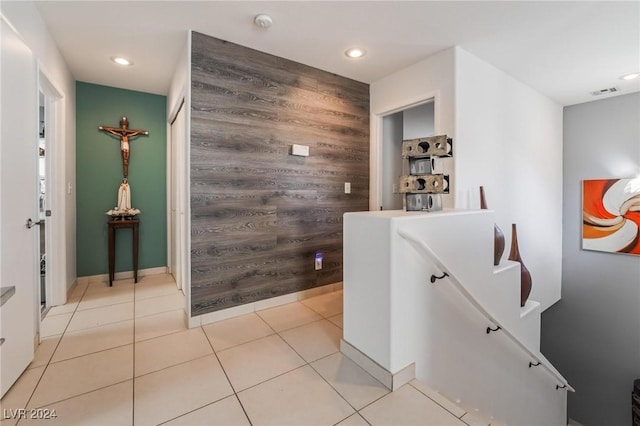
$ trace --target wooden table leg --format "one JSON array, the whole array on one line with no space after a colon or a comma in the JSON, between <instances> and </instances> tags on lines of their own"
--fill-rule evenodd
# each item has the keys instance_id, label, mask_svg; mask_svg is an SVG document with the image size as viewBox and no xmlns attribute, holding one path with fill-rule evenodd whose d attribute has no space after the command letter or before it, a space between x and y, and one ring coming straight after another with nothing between
<instances>
[{"instance_id":1,"label":"wooden table leg","mask_svg":"<svg viewBox=\"0 0 640 426\"><path fill-rule=\"evenodd\" d=\"M109 281L110 287L115 279L116 235L118 229L128 228L132 228L133 254L134 280L137 284L138 280L138 263L139 241L139 220L113 220L108 223L108 229Z\"/></svg>"},{"instance_id":2,"label":"wooden table leg","mask_svg":"<svg viewBox=\"0 0 640 426\"><path fill-rule=\"evenodd\" d=\"M139 227L136 223L133 228L133 257L134 279L134 283L138 283L138 259L139 237Z\"/></svg>"},{"instance_id":3,"label":"wooden table leg","mask_svg":"<svg viewBox=\"0 0 640 426\"><path fill-rule=\"evenodd\" d=\"M114 279L115 271L115 230L113 226L109 226L108 233L108 256L109 266L108 264L109 272L109 285L111 286Z\"/></svg>"}]
</instances>

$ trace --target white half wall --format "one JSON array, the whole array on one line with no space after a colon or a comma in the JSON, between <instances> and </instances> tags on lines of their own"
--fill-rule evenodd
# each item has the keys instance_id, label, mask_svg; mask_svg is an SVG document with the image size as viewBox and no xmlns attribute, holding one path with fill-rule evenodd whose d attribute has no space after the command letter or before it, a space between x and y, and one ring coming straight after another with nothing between
<instances>
[{"instance_id":1,"label":"white half wall","mask_svg":"<svg viewBox=\"0 0 640 426\"><path fill-rule=\"evenodd\" d=\"M446 134L454 139L454 156L456 151L454 128L454 70L455 48L450 48L437 53L420 62L370 84L371 137L370 166L370 210L378 210L382 203L382 162L383 148L382 117L424 103L430 99L434 99L434 134ZM454 179L451 190L452 194L443 196L444 207L453 207L453 193L456 183ZM454 161L446 158L443 163L445 173L454 175Z\"/></svg>"},{"instance_id":2,"label":"white half wall","mask_svg":"<svg viewBox=\"0 0 640 426\"><path fill-rule=\"evenodd\" d=\"M16 30L36 57L41 69L54 86L63 96L64 144L57 147L56 158L60 160L55 166L63 170L59 184L64 186L64 204L53 214L64 215L64 241L56 243L56 247L65 247L57 255L62 256L65 267L63 273L67 290L73 285L76 279L76 195L75 191L76 181L75 117L76 113L75 92L75 81L47 28L34 2L30 1L5 1L0 3L0 9L2 13Z\"/></svg>"},{"instance_id":3,"label":"white half wall","mask_svg":"<svg viewBox=\"0 0 640 426\"><path fill-rule=\"evenodd\" d=\"M454 149L455 171L454 179L455 203L456 208L479 208L479 186L484 185L488 207L494 210L496 222L505 234L506 246L503 259L508 257L511 239L511 223L517 223L518 241L522 257L532 276L533 286L530 299L540 302L543 311L561 298L562 231L562 107L509 75L456 46L455 51L456 72L455 81L455 134Z\"/></svg>"}]
</instances>

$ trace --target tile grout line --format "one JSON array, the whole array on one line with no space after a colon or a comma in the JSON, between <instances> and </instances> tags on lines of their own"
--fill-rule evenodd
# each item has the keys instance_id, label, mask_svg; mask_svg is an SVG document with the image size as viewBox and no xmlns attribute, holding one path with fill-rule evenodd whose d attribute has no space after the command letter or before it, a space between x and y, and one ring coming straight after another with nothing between
<instances>
[{"instance_id":1,"label":"tile grout line","mask_svg":"<svg viewBox=\"0 0 640 426\"><path fill-rule=\"evenodd\" d=\"M60 345L68 327L76 312L80 302L86 293L88 286L88 284L82 294L79 301L71 315L68 322L63 331L60 335L60 338L57 343L50 357L45 365L43 370L37 382L28 398L24 408L28 407L36 391L48 369L50 365L54 355ZM20 422L20 418L16 424L17 426ZM42 336L39 338L42 339Z\"/></svg>"},{"instance_id":2,"label":"tile grout line","mask_svg":"<svg viewBox=\"0 0 640 426\"><path fill-rule=\"evenodd\" d=\"M135 296L136 292L135 281L134 279L133 304L133 345L132 368L132 402L131 425L134 426L135 424L135 396L136 376L135 372L136 356L136 348L137 344L135 330L136 332L136 298Z\"/></svg>"},{"instance_id":3,"label":"tile grout line","mask_svg":"<svg viewBox=\"0 0 640 426\"><path fill-rule=\"evenodd\" d=\"M317 370L314 367L311 363L308 363L309 366L322 380L354 410L354 413L351 414L337 422L336 425L341 422L355 414L359 414L359 410L352 405L323 375ZM312 362L315 362L328 357L336 354L341 352L339 351L318 359Z\"/></svg>"},{"instance_id":4,"label":"tile grout line","mask_svg":"<svg viewBox=\"0 0 640 426\"><path fill-rule=\"evenodd\" d=\"M111 323L107 323L96 326L78 330L69 331L69 326L77 313L114 305L107 305L83 310L79 310L80 303L87 295L90 284L87 284L82 292L81 296L73 296L79 298L73 311L68 313L62 313L58 315L71 314L71 315L64 329L60 334L48 336L45 338L60 336L57 343L46 363L43 366L31 367L36 368L43 367L43 371L39 377L24 406L25 409L31 402L45 374L51 365L59 363L77 358L127 346L128 344L105 349L98 351L73 357L58 361L52 362L53 357L60 346L63 338L67 335L94 329L105 325L109 325L124 322L129 320L118 321ZM59 400L48 402L45 405L55 404L75 398L117 385L124 383L130 380L132 381L132 386L135 386L135 313L133 317L133 340L132 345L134 357L133 358L133 378L114 383L64 398ZM142 318L171 311L165 311L141 317ZM134 297L134 314L135 312L135 295ZM117 304L128 303L133 302L123 302ZM22 421L19 419L16 425ZM147 300L152 298L150 298L140 300ZM51 315L52 318L57 315ZM33 408L42 408L39 406ZM32 369L28 368L25 371Z\"/></svg>"},{"instance_id":5,"label":"tile grout line","mask_svg":"<svg viewBox=\"0 0 640 426\"><path fill-rule=\"evenodd\" d=\"M122 348L134 344L132 343L127 343L120 345L111 347L83 354L74 356L69 358L58 360L54 362L50 362L49 364L54 364L52 365L58 364L63 362L77 359L86 356L93 355L97 354L101 352L105 352L110 350Z\"/></svg>"},{"instance_id":6,"label":"tile grout line","mask_svg":"<svg viewBox=\"0 0 640 426\"><path fill-rule=\"evenodd\" d=\"M339 421L336 425L350 417L357 414L359 416L369 425L371 424L360 412L361 410L378 401L388 395L391 391L390 391L376 399L371 402L363 407L359 410L357 409L334 387L328 381L319 371L315 369L312 363L307 363L331 388L350 406L354 409L354 413ZM342 334L344 334L344 329L331 321L329 318L334 317L339 315L343 315L343 309L338 313L331 315L325 315L312 308L313 307L303 303L303 301L299 302L303 304L307 307L315 312L331 324L340 329ZM315 360L312 362L316 362L334 355L341 352L338 348L338 351ZM375 379L375 378L365 371L365 373ZM383 387L384 385L378 381ZM318 320L317 322L322 320ZM292 348L294 351L296 350Z\"/></svg>"},{"instance_id":7,"label":"tile grout line","mask_svg":"<svg viewBox=\"0 0 640 426\"><path fill-rule=\"evenodd\" d=\"M322 317L318 320L317 320L275 333L299 356L300 356L313 371L343 400L355 411L353 413L337 422L334 426L355 415L360 416L367 424L371 426L371 423L341 394L319 371L315 369L312 363L316 362L334 355L337 353L341 353L339 347L337 351L319 358L308 363L286 340L279 333L295 329L324 320L336 327L339 328L342 335L344 332L343 328L332 322L329 318L339 315L343 315L343 310L333 315L325 315L312 307L304 303L304 301L299 301L299 302ZM363 407L361 408L363 409L388 395L391 391L386 394L381 396ZM365 371L365 373L372 377L370 374Z\"/></svg>"},{"instance_id":8,"label":"tile grout line","mask_svg":"<svg viewBox=\"0 0 640 426\"><path fill-rule=\"evenodd\" d=\"M123 323L124 322L131 321L134 319L132 318L130 319L119 320L117 321L104 323L94 326L79 329L73 330L68 330L68 334L73 334L83 332L110 325ZM82 312L86 312L84 311L79 311ZM125 303L129 303L131 302L127 302Z\"/></svg>"},{"instance_id":9,"label":"tile grout line","mask_svg":"<svg viewBox=\"0 0 640 426\"><path fill-rule=\"evenodd\" d=\"M255 311L254 313L259 316L261 320L269 325L270 328L277 334L284 332L302 327L313 323L325 320L327 319L321 316L321 319L316 319L288 328L278 331L273 328L270 324L268 324L267 320L262 317L257 313L260 311ZM251 314L246 314L249 315ZM253 339L256 340L258 339ZM238 346L240 345L235 345Z\"/></svg>"},{"instance_id":10,"label":"tile grout line","mask_svg":"<svg viewBox=\"0 0 640 426\"><path fill-rule=\"evenodd\" d=\"M144 315L137 317L136 318L134 314L134 319L140 318L144 318L176 310L180 309L184 309L181 307L179 308L171 309ZM168 294L170 295L165 295L144 299L139 300L139 302L145 302L155 298L170 296L175 296ZM179 295L184 298L184 293L180 292L179 290Z\"/></svg>"},{"instance_id":11,"label":"tile grout line","mask_svg":"<svg viewBox=\"0 0 640 426\"><path fill-rule=\"evenodd\" d=\"M337 426L344 421L354 416L358 416L364 420L367 425L372 426L370 422L356 410L356 412L348 416L344 419L340 420L339 422L334 424L333 426Z\"/></svg>"},{"instance_id":12,"label":"tile grout line","mask_svg":"<svg viewBox=\"0 0 640 426\"><path fill-rule=\"evenodd\" d=\"M219 351L220 352L240 346L244 344L254 342L263 338L272 336L273 335L278 335L278 332L263 318L258 314L258 311L255 311L251 314L255 314L260 320L263 323L272 331L272 334L271 334L253 339L250 340L246 342L229 347ZM217 357L217 351L213 348L213 344L211 343L212 347ZM203 327L203 332L204 330L204 326L200 326ZM209 338L208 334L206 338ZM252 315L250 314L252 313L248 314L246 315ZM229 318L232 319L234 318ZM206 330L205 333L206 335Z\"/></svg>"},{"instance_id":13,"label":"tile grout line","mask_svg":"<svg viewBox=\"0 0 640 426\"><path fill-rule=\"evenodd\" d=\"M465 409L465 412L459 417L457 416L452 412L437 401L436 401L428 395L423 392L415 386L410 382L408 382L408 384L420 393L439 406L448 412L455 417L460 420L468 413ZM442 397L447 399L448 400L444 395L440 394ZM413 380L418 380L414 378ZM435 389L434 392L436 392Z\"/></svg>"},{"instance_id":14,"label":"tile grout line","mask_svg":"<svg viewBox=\"0 0 640 426\"><path fill-rule=\"evenodd\" d=\"M189 363L209 356L212 354L204 354L206 355L202 355L195 358L184 361L155 370L147 372L136 377L134 375L134 378L140 378L169 369L175 367Z\"/></svg>"},{"instance_id":15,"label":"tile grout line","mask_svg":"<svg viewBox=\"0 0 640 426\"><path fill-rule=\"evenodd\" d=\"M256 338L249 341L238 344L220 351L221 352L247 344L262 339L276 335L288 346L292 349L294 353L300 357L304 363L304 364L272 377L250 386L239 391L242 392L257 386L271 380L296 370L310 364L279 334L282 332L284 332L308 325L313 323L328 319L323 317L319 314L322 318L290 328L288 328L279 332L274 329L267 321L257 313L261 311L255 311L245 315L250 315L254 312L274 333L269 335ZM324 356L313 361L314 362L332 355L341 351L337 351L332 353ZM210 344L217 358L218 357L217 352L213 346L210 341ZM270 309L275 309L285 305L284 305L274 307L261 310L262 311ZM302 304L301 300L287 304L288 305L296 303ZM220 322L233 319L238 317L235 317L224 320L221 320ZM208 340L210 339L205 330L205 334ZM333 325L342 330L343 329L328 321ZM204 325L199 326L204 327L209 324ZM305 305L305 306L313 311L312 309ZM223 365L219 360L221 366ZM229 380L230 384L232 382ZM315 371L315 369L311 368Z\"/></svg>"},{"instance_id":16,"label":"tile grout line","mask_svg":"<svg viewBox=\"0 0 640 426\"><path fill-rule=\"evenodd\" d=\"M315 313L328 320L330 316L335 316L343 313L342 311L336 314L332 315L329 316L322 313L315 309L311 306L305 303L304 304L304 300L310 300L308 299L304 299L298 302L302 304L305 306L315 312ZM332 294L330 293L325 293L328 294ZM320 296L315 296L318 297Z\"/></svg>"},{"instance_id":17,"label":"tile grout line","mask_svg":"<svg viewBox=\"0 0 640 426\"><path fill-rule=\"evenodd\" d=\"M48 402L44 405L34 407L34 409L42 408L46 408L45 405L49 405L56 404L76 398L82 396L96 392L110 387L122 384L127 382L132 379L127 379L111 384L94 389L75 395L70 396L56 401Z\"/></svg>"},{"instance_id":18,"label":"tile grout line","mask_svg":"<svg viewBox=\"0 0 640 426\"><path fill-rule=\"evenodd\" d=\"M267 327L273 331L273 334L242 343L225 349L229 349L263 338L271 336L275 334L287 344L291 348L293 352L297 354L304 363L303 365L297 367L275 376L242 390L244 391L281 376L297 369L304 367L305 365L309 365L313 371L321 377L350 407L355 411L344 419L350 417L359 412L329 383L326 380L311 364L311 362L315 362L327 357L334 355L340 350L324 356L312 361L307 361L287 342L281 334L285 332L324 320L326 320L334 326L338 328L342 331L343 330L328 318L341 314L341 312L330 316L324 315L310 307L300 302L299 302L320 316L320 318L279 332L275 331L271 325L259 315L255 312L260 320L267 325ZM84 329L76 330L72 332L68 332L68 328L78 310L81 301L85 297L89 287L89 285L87 285L70 318L49 360L45 366L45 370L51 364L56 364L51 362L55 353L58 349L63 337L68 333L70 334L84 331L99 327L101 326L91 327ZM133 375L132 380L134 392L133 397L133 409L132 415L133 417L132 424L135 420L135 382L136 378L135 373L135 348L138 343L160 337L163 337L167 335L158 336L137 342L135 338L135 323L138 318L135 317L136 300L135 295L136 288L134 286L134 293L133 308L134 312L133 321L134 321L133 328L133 364L132 362ZM248 421L251 422L238 394L230 380L228 375L218 356L218 352L213 347L212 341L203 328L203 326L200 326L202 331L205 335L209 344L231 387L232 391L242 408ZM112 384L77 395L72 396L56 402L55 403L63 401L87 394L112 386L129 381L127 380ZM89 355L108 350L125 346L127 345L121 345L116 347L81 355L56 362L60 362L80 357L81 356ZM179 365L194 361L192 360L188 360L183 362L160 369L152 372L146 373L140 377ZM227 398L232 395L228 395L228 396L212 402L189 412L195 411L204 407L220 401ZM163 314L167 312L176 311L180 309L176 309L174 310L159 312L141 317L140 318ZM45 373L44 370L36 386L36 389ZM35 387L27 404L30 402L35 392ZM102 325L114 324L128 320L127 320L113 322ZM211 355L209 354L196 358L197 359L201 358ZM97 307L84 310L97 309L101 307ZM180 331L175 332L166 335L176 334ZM189 413L185 413L175 418L180 417ZM156 297L168 296L170 295L161 295ZM152 298L140 299L141 300L148 300ZM122 302L126 304L131 302ZM114 306L112 305L104 305L107 306ZM171 421L172 419L166 420Z\"/></svg>"},{"instance_id":19,"label":"tile grout line","mask_svg":"<svg viewBox=\"0 0 640 426\"><path fill-rule=\"evenodd\" d=\"M235 386L231 385L235 393L240 393L253 388L259 385L276 378L284 375L291 372L303 367L308 364L305 359L301 356L294 350L295 354L305 363L301 365L288 370L275 376L265 379L258 383L252 385L248 387L235 392ZM233 348L238 347L248 343L254 342L258 340L263 339L268 337L277 336L286 344L290 346L277 332L273 332L275 333L270 335L261 337L235 346ZM226 371L223 366L222 362L220 361L217 353L214 348L214 353L224 371L226 376ZM219 352L227 351L225 349ZM230 379L229 381L230 385L231 383Z\"/></svg>"},{"instance_id":20,"label":"tile grout line","mask_svg":"<svg viewBox=\"0 0 640 426\"><path fill-rule=\"evenodd\" d=\"M258 383L252 385L246 388L239 390L238 393L241 393L258 386L267 382L285 375L306 366L306 364L304 364L286 371L269 378L265 379L262 381Z\"/></svg>"},{"instance_id":21,"label":"tile grout line","mask_svg":"<svg viewBox=\"0 0 640 426\"><path fill-rule=\"evenodd\" d=\"M177 416L161 422L156 425L157 426L166 425L166 424L182 417L190 414L207 407L227 399L229 398L236 397L235 393L226 396L212 402L206 404L200 407L198 407L185 413L181 414Z\"/></svg>"},{"instance_id":22,"label":"tile grout line","mask_svg":"<svg viewBox=\"0 0 640 426\"><path fill-rule=\"evenodd\" d=\"M276 332L276 334L305 362L305 364L295 369L283 374L286 374L292 371L308 366L344 401L355 411L348 416L342 419L337 423L339 423L359 412L349 401L322 376L311 364L312 363L328 357L340 352L339 347L337 351L327 355L319 358L313 361L309 362L299 353L295 349L280 333ZM335 325L323 317L321 320L319 320L286 330L283 330L283 332L304 326L312 323L319 322L324 320L335 326Z\"/></svg>"},{"instance_id":23,"label":"tile grout line","mask_svg":"<svg viewBox=\"0 0 640 426\"><path fill-rule=\"evenodd\" d=\"M238 344L229 347L218 351L222 352L228 350L272 336L277 336L295 352L305 364L286 371L277 375L250 386L237 392L230 379L223 365L218 356L218 352L214 348L209 336L204 329L207 324L200 326L208 340L211 347L233 390L235 395L251 425L252 423L238 395L239 392L243 392L250 389L303 367L309 365L305 359L289 345L286 341L263 317L258 314L259 311L255 311L246 315L255 314L264 324L271 329L272 333L265 336L263 336ZM315 322L322 321L322 318L317 320L284 330L282 330L283 332L307 325ZM232 317L218 322L230 320L239 317ZM265 309L262 310L278 308L279 306ZM300 301L296 301L289 304L297 303L301 303Z\"/></svg>"},{"instance_id":24,"label":"tile grout line","mask_svg":"<svg viewBox=\"0 0 640 426\"><path fill-rule=\"evenodd\" d=\"M246 418L250 425L254 425L253 424L243 404L238 395L233 384L230 379L222 362L221 362L217 353L213 346L212 342L208 335L205 331L202 325L199 325L212 350L214 355L224 374L232 390L235 397L240 405L244 413Z\"/></svg>"},{"instance_id":25,"label":"tile grout line","mask_svg":"<svg viewBox=\"0 0 640 426\"><path fill-rule=\"evenodd\" d=\"M366 370L363 370L365 374L373 378L377 382L389 391L385 394L379 397L368 403L361 408L357 409L347 401L354 409L357 414L364 419L367 424L371 426L371 424L367 418L361 413L361 411L382 399L392 393L393 391L388 389L380 382L374 377L369 374ZM315 362L323 359L336 354L334 353L321 358L313 362ZM331 384L327 382L336 392L342 396ZM318 373L323 379L323 380L327 381L319 372ZM339 351L335 353L341 353L346 359L347 357ZM347 417L348 418L352 416L353 414ZM342 398L347 400L344 397ZM342 421L345 419L341 420ZM356 364L360 368L360 367Z\"/></svg>"},{"instance_id":26,"label":"tile grout line","mask_svg":"<svg viewBox=\"0 0 640 426\"><path fill-rule=\"evenodd\" d=\"M315 369L311 363L307 363L330 387L356 411L352 414L341 420L337 424L356 414L360 416L367 424L371 426L371 424L360 412L360 411L377 402L388 395L393 392L392 390L370 402L364 406L359 410L349 403L343 395L328 382L323 375ZM312 307L300 301L302 303L307 307L315 312L328 322L340 329L342 334L344 335L344 329L331 321L329 318L345 314L343 309L338 313L331 315L325 315L319 312ZM324 359L341 352L338 348L338 351L315 360L314 362ZM375 377L371 376L368 372L363 371L383 386L385 385L378 381Z\"/></svg>"},{"instance_id":27,"label":"tile grout line","mask_svg":"<svg viewBox=\"0 0 640 426\"><path fill-rule=\"evenodd\" d=\"M265 311L269 309L275 309L279 308L283 306L291 305L295 303L302 303L300 302L292 302L291 304L283 305L272 308L265 309L258 311L254 311L255 314L274 331L275 334L303 326L309 324L313 322L319 321L319 319L315 319L293 327L278 331L264 318L260 315L260 312Z\"/></svg>"},{"instance_id":28,"label":"tile grout line","mask_svg":"<svg viewBox=\"0 0 640 426\"><path fill-rule=\"evenodd\" d=\"M113 306L114 306L127 303L131 303L134 301L132 300L130 301L124 301L106 304L82 309L78 309L79 312L83 312L95 309L106 308ZM77 304L80 305L80 304L81 303Z\"/></svg>"}]
</instances>

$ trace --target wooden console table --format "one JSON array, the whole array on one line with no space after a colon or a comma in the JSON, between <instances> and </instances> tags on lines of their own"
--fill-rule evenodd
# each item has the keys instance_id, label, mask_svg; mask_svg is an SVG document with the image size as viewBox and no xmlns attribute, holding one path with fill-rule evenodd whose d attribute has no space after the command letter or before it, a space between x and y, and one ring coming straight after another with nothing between
<instances>
[{"instance_id":1,"label":"wooden console table","mask_svg":"<svg viewBox=\"0 0 640 426\"><path fill-rule=\"evenodd\" d=\"M108 246L109 268L109 285L112 286L115 274L115 243L116 229L132 228L133 232L133 262L134 282L137 283L138 265L139 230L139 219L130 219L126 220L118 219L116 220L112 220L108 222Z\"/></svg>"}]
</instances>

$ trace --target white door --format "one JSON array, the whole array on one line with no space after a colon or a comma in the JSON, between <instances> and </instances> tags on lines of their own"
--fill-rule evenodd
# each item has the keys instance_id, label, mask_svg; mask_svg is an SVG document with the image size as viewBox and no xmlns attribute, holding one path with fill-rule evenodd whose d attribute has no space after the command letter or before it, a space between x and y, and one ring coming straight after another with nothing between
<instances>
[{"instance_id":1,"label":"white door","mask_svg":"<svg viewBox=\"0 0 640 426\"><path fill-rule=\"evenodd\" d=\"M38 213L36 201L36 154L38 134L37 105L38 97L35 60L30 50L4 20L0 18L1 31L0 84L0 248L0 287L15 287L15 294L0 307L0 339L4 339L0 349L0 396L4 395L32 360L34 353L36 306L37 265L36 242L38 226L28 229L26 225L28 218L38 222Z\"/></svg>"},{"instance_id":2,"label":"white door","mask_svg":"<svg viewBox=\"0 0 640 426\"><path fill-rule=\"evenodd\" d=\"M178 288L182 289L183 283L183 262L182 262L184 246L183 240L184 236L182 225L184 213L182 205L183 203L182 185L184 169L182 165L185 140L185 109L183 104L180 108L174 120L171 124L171 166L170 179L171 183L170 190L171 229L170 268L176 282Z\"/></svg>"}]
</instances>

